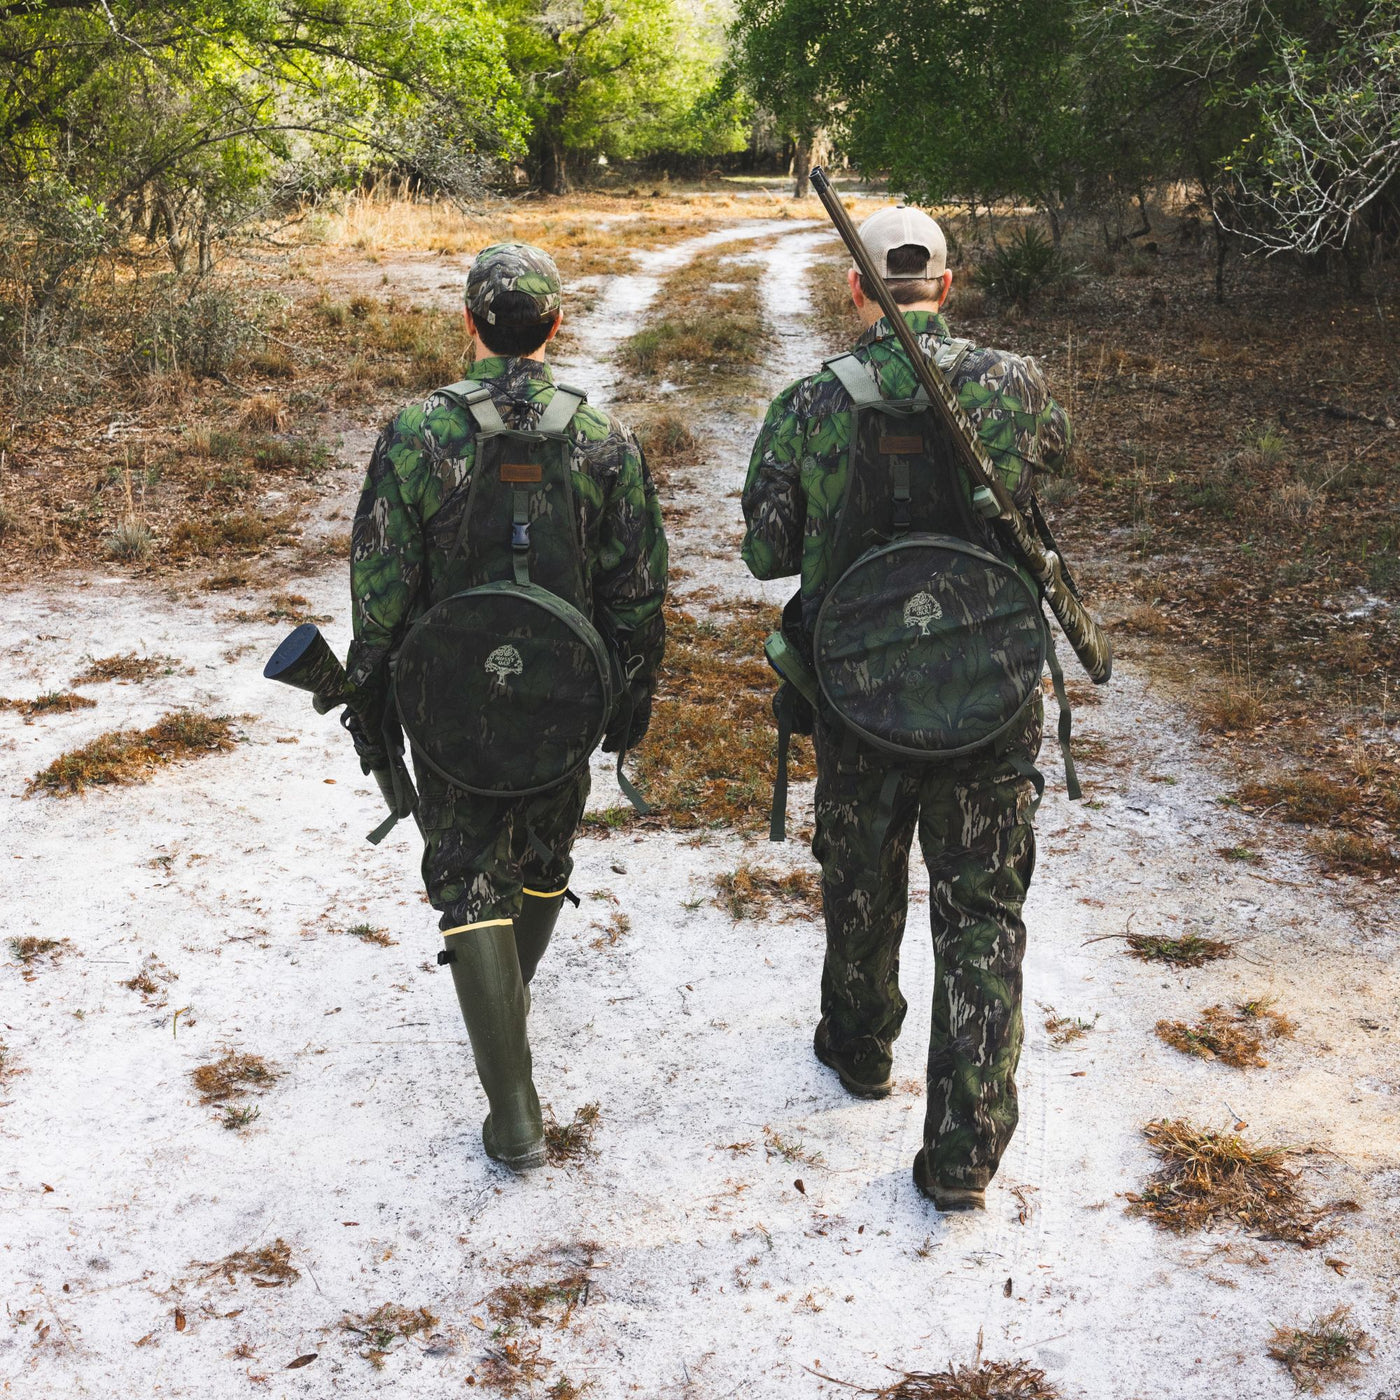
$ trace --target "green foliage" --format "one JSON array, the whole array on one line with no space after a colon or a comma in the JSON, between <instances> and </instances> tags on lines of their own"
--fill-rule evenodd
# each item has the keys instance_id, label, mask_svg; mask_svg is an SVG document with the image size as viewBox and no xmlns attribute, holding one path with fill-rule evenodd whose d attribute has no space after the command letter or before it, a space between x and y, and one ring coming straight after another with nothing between
<instances>
[{"instance_id":1,"label":"green foliage","mask_svg":"<svg viewBox=\"0 0 1400 1400\"><path fill-rule=\"evenodd\" d=\"M152 0L39 0L0 7L0 294L11 348L61 344L76 333L75 308L98 260L135 233L167 251L176 270L210 270L215 242L274 204L359 179L372 167L393 165L443 189L476 190L484 160L517 151L525 129L498 22L480 0L200 0L176 6Z\"/></svg>"},{"instance_id":2,"label":"green foliage","mask_svg":"<svg viewBox=\"0 0 1400 1400\"><path fill-rule=\"evenodd\" d=\"M627 158L662 150L701 154L740 149L744 142L740 102L710 100L723 31L704 6L682 8L675 0L498 0L494 12L505 22L507 61L521 84L523 106L530 122L529 151L535 179L554 193L569 189L571 157Z\"/></svg>"},{"instance_id":3,"label":"green foliage","mask_svg":"<svg viewBox=\"0 0 1400 1400\"><path fill-rule=\"evenodd\" d=\"M1044 291L1062 292L1075 282L1077 271L1057 247L1033 226L1023 225L1015 230L1007 241L996 243L990 257L979 266L974 276L975 285L1003 304L1027 310Z\"/></svg>"}]
</instances>

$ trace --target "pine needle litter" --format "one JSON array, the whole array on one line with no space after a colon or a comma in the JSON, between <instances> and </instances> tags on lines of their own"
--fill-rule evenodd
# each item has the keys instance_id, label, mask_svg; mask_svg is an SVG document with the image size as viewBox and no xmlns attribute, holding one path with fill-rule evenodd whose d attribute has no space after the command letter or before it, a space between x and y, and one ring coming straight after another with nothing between
<instances>
[{"instance_id":1,"label":"pine needle litter","mask_svg":"<svg viewBox=\"0 0 1400 1400\"><path fill-rule=\"evenodd\" d=\"M293 1284L300 1279L300 1272L291 1263L291 1248L284 1239L278 1238L273 1243L256 1250L238 1250L217 1261L194 1261L194 1266L206 1270L201 1279L207 1281L222 1276L230 1286L236 1285L240 1275L253 1283L255 1287L270 1288Z\"/></svg>"},{"instance_id":2,"label":"pine needle litter","mask_svg":"<svg viewBox=\"0 0 1400 1400\"><path fill-rule=\"evenodd\" d=\"M1287 1016L1274 1010L1270 999L1258 999L1236 1004L1231 1008L1217 1005L1206 1008L1195 1026L1179 1021L1159 1020L1155 1029L1161 1039L1183 1053L1207 1060L1216 1060L1235 1068L1264 1067L1267 1063L1262 1054L1265 1040L1291 1037L1295 1028Z\"/></svg>"},{"instance_id":3,"label":"pine needle litter","mask_svg":"<svg viewBox=\"0 0 1400 1400\"><path fill-rule=\"evenodd\" d=\"M980 1360L972 1365L950 1365L940 1372L909 1372L884 1388L862 1387L843 1381L835 1382L876 1400L1061 1400L1061 1391L1046 1379L1044 1372L1024 1361L996 1362ZM823 1375L826 1380L836 1379Z\"/></svg>"},{"instance_id":4,"label":"pine needle litter","mask_svg":"<svg viewBox=\"0 0 1400 1400\"><path fill-rule=\"evenodd\" d=\"M1323 1222L1336 1211L1356 1208L1349 1202L1319 1208L1305 1198L1299 1188L1299 1173L1285 1165L1297 1150L1281 1146L1253 1147L1236 1134L1199 1129L1182 1120L1153 1120L1141 1130L1162 1164L1141 1194L1128 1193L1129 1213L1145 1215L1161 1228L1182 1234L1232 1224L1257 1237L1313 1248L1336 1236L1336 1230Z\"/></svg>"},{"instance_id":5,"label":"pine needle litter","mask_svg":"<svg viewBox=\"0 0 1400 1400\"><path fill-rule=\"evenodd\" d=\"M169 713L147 730L115 730L102 735L82 747L64 753L33 777L26 787L26 796L42 791L57 796L69 796L92 786L120 785L149 781L157 769L176 761L232 750L235 744L231 721L226 717L205 715L190 710Z\"/></svg>"},{"instance_id":6,"label":"pine needle litter","mask_svg":"<svg viewBox=\"0 0 1400 1400\"><path fill-rule=\"evenodd\" d=\"M780 910L779 918L782 923L820 916L820 879L815 872L799 871L784 875L743 862L734 871L722 873L715 878L715 895L711 902L714 906L725 910L735 922L766 916L775 904Z\"/></svg>"},{"instance_id":7,"label":"pine needle litter","mask_svg":"<svg viewBox=\"0 0 1400 1400\"><path fill-rule=\"evenodd\" d=\"M546 1152L549 1162L556 1165L579 1162L596 1154L593 1145L593 1136L601 1115L599 1103L593 1102L582 1106L575 1111L572 1122L564 1125L552 1120L552 1112L545 1126Z\"/></svg>"},{"instance_id":8,"label":"pine needle litter","mask_svg":"<svg viewBox=\"0 0 1400 1400\"><path fill-rule=\"evenodd\" d=\"M1360 1376L1362 1356L1372 1353L1373 1344L1366 1333L1351 1323L1349 1307L1342 1305L1315 1319L1306 1327L1278 1328L1270 1340L1268 1355L1282 1364L1288 1371L1299 1391L1316 1393L1331 1383Z\"/></svg>"}]
</instances>

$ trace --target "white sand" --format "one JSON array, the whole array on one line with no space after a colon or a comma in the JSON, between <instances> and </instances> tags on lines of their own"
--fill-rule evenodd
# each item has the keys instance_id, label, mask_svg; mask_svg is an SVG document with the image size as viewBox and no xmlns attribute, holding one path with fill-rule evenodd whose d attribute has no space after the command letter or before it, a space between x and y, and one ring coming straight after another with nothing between
<instances>
[{"instance_id":1,"label":"white sand","mask_svg":"<svg viewBox=\"0 0 1400 1400\"><path fill-rule=\"evenodd\" d=\"M14 1397L457 1396L506 1343L553 1363L519 1394L543 1395L564 1373L594 1397L786 1397L848 1394L804 1368L866 1384L982 1354L1041 1365L1066 1394L1101 1400L1288 1396L1293 1385L1264 1351L1272 1329L1348 1302L1378 1347L1355 1393L1390 1400L1400 1382L1397 980L1394 913L1280 848L1256 871L1220 858L1217 849L1281 839L1214 801L1224 788L1171 694L1130 661L1078 726L1132 766L1082 762L1094 807L1069 804L1050 748L1039 868L1030 903L1021 1125L982 1215L942 1218L913 1190L931 969L923 872L917 875L902 977L912 1006L888 1101L853 1101L810 1054L823 935L816 923L735 923L709 903L715 876L747 858L787 870L812 866L801 846L624 834L577 843L579 911L568 910L537 980L532 1027L539 1092L564 1121L582 1104L601 1105L594 1160L517 1179L484 1158L478 1136L485 1108L416 868L419 842L408 824L376 850L362 840L381 812L338 726L258 674L282 628L220 620L255 597L192 594L99 572L66 585L7 593L0 625L0 694L31 695L64 685L85 657L134 649L172 654L194 670L143 685L88 687L99 708L36 720L2 714L5 934L71 939L69 955L24 981L16 964L0 967L0 1031L20 1072L0 1087L0 1240L7 1325L0 1329L0 1393ZM1360 1203L1336 1241L1313 1253L1230 1234L1175 1238L1124 1212L1153 1167L1139 1127L1168 1114L1325 1150L1305 1161L1311 1191ZM25 779L62 750L118 725L146 724L180 704L243 717L237 752L166 770L150 784L64 800L21 797ZM746 445L765 403L756 397L721 424L720 461L692 475L689 497L705 507L672 540L685 585L781 601L787 586L758 587L732 558ZM1181 1057L1153 1036L1156 1019L1272 992L1300 1029L1270 1052L1270 1068L1242 1072ZM227 1132L194 1093L188 1074L227 1048L262 1054L284 1071L249 1128ZM762 240L781 346L766 391L816 358L771 274L800 265L823 235L801 224L748 223L722 233ZM593 1284L568 1319L494 1338L488 1295L506 1280L541 1283L592 1257ZM1134 931L1196 929L1242 941L1237 959L1182 973L1128 959L1116 939L1132 916ZM583 343L606 348L635 324L660 275L719 234L642 258L639 277L605 282ZM373 1366L340 1323L388 1303L429 1308L439 1321ZM198 1264L283 1239L301 1279L282 1289L207 1280ZM350 633L342 568L298 582L340 648ZM122 985L151 955L178 975L159 1010ZM1098 1022L1074 1047L1050 1048L1037 1004ZM368 945L342 931L363 921L390 931L394 947ZM616 908L631 928L610 946L601 929ZM353 509L359 462L331 505ZM601 759L594 806L617 801ZM597 369L566 365L566 377L597 384Z\"/></svg>"}]
</instances>

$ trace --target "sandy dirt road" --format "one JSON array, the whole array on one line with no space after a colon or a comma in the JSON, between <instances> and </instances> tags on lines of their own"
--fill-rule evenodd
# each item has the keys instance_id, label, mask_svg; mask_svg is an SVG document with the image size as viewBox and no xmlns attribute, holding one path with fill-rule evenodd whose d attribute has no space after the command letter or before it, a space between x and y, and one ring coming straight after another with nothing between
<instances>
[{"instance_id":1,"label":"sandy dirt road","mask_svg":"<svg viewBox=\"0 0 1400 1400\"><path fill-rule=\"evenodd\" d=\"M0 1088L0 1393L21 1397L271 1396L520 1394L669 1397L789 1397L849 1394L815 1372L878 1387L899 1372L973 1358L1028 1359L1070 1395L1105 1400L1288 1396L1293 1383L1264 1352L1272 1330L1348 1303L1377 1346L1354 1393L1391 1400L1400 1386L1400 1067L1395 914L1277 845L1257 870L1218 853L1271 838L1230 807L1171 691L1128 655L1101 705L1080 710L1079 731L1121 766L1083 761L1091 804L1070 804L1049 748L1039 870L1030 901L1021 1123L984 1215L941 1218L913 1190L932 965L924 877L917 875L902 974L911 1009L888 1101L853 1101L810 1054L823 934L816 923L736 922L710 903L715 877L749 858L783 870L812 867L803 847L625 832L578 842L577 892L537 980L532 1026L538 1088L560 1120L597 1103L596 1158L514 1179L480 1152L484 1105L416 871L417 839L403 827L379 849L364 844L378 804L337 727L258 674L281 628L234 618L255 596L181 595L97 570L67 586L6 593L0 608L0 694L31 695L63 685L87 657L134 649L176 658L171 673L141 685L89 687L98 708L36 720L0 714L5 934L70 940L57 965L0 967L0 1021L12 1071ZM788 587L752 582L734 555L746 449L770 393L820 359L791 288L827 235L811 223L748 221L640 258L636 275L599 281L565 377L597 386L601 359L636 324L666 271L721 241L763 264L764 302L780 348L746 400L703 412L713 429L705 463L675 484L680 591L782 601ZM1356 1201L1338 1239L1314 1252L1228 1233L1174 1238L1124 1209L1154 1167L1140 1126L1165 1115L1320 1149L1301 1163L1315 1197ZM153 783L65 800L22 797L25 780L60 751L117 725L144 725L181 704L238 716L243 739L234 754L164 771ZM1250 1072L1185 1058L1156 1039L1156 1020L1268 993L1300 1027ZM263 1055L283 1071L247 1128L227 1132L191 1087L190 1071L229 1049ZM1238 942L1235 959L1180 973L1130 959L1115 936L1133 930L1199 931ZM296 582L339 647L349 637L343 569ZM214 1262L281 1242L297 1278L267 1288ZM1057 1050L1042 1027L1041 1003L1094 1024L1085 1038ZM149 1003L124 985L152 958L175 975ZM514 1284L538 1287L535 1321L505 1318ZM362 454L327 508L351 510ZM597 763L594 806L617 801L603 760ZM395 1338L385 1304L422 1313ZM357 923L388 931L390 947L349 935Z\"/></svg>"}]
</instances>

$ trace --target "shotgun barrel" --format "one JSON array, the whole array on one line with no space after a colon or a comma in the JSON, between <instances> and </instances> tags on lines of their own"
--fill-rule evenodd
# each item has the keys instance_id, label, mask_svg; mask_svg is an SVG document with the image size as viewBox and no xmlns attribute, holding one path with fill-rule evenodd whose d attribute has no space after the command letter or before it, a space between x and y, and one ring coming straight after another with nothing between
<instances>
[{"instance_id":1,"label":"shotgun barrel","mask_svg":"<svg viewBox=\"0 0 1400 1400\"><path fill-rule=\"evenodd\" d=\"M943 419L959 449L960 463L975 487L985 487L995 502L1004 537L1032 574L1080 662L1095 684L1107 683L1112 671L1112 650L1109 638L1084 605L1058 553L1044 545L1032 525L1015 504L948 380L930 358L924 355L885 283L883 270L878 270L823 169L812 169L810 182L855 262L910 361L916 376L928 395L932 410Z\"/></svg>"}]
</instances>

